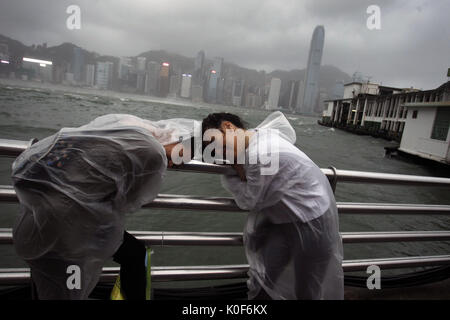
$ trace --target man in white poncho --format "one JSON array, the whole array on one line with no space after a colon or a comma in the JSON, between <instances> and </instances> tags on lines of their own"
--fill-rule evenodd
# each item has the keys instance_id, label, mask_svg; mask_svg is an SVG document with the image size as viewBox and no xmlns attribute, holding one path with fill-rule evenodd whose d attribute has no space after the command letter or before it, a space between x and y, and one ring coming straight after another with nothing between
<instances>
[{"instance_id":1,"label":"man in white poncho","mask_svg":"<svg viewBox=\"0 0 450 320\"><path fill-rule=\"evenodd\" d=\"M153 122L129 115L112 114L97 118L89 124L76 128L64 128L55 134L36 143L22 153L13 163L12 176L14 187L20 203L20 213L13 230L14 245L17 253L29 264L38 299L86 299L97 283L104 263L113 256L115 261L121 264L121 275L122 285L127 299L145 299L145 246L123 230L125 214L133 212L154 199L160 189L174 147L182 140L187 140L193 136L195 120L185 119L172 119ZM67 282L71 265L79 268L81 278L80 287L68 287Z\"/></svg>"},{"instance_id":2,"label":"man in white poncho","mask_svg":"<svg viewBox=\"0 0 450 320\"><path fill-rule=\"evenodd\" d=\"M222 181L225 188L232 193L238 206L243 209L250 210L244 231L244 243L249 264L248 299L343 299L342 242L339 232L338 214L334 195L327 178L308 156L295 147L296 136L295 131L281 112L275 112L270 115L255 129L247 130L239 117L228 113L211 114L203 120L202 129L204 133L210 129L219 131L211 134L219 152L223 144L222 154L227 152L233 155L235 161L245 155L245 165L234 165L238 175L224 175ZM244 142L244 148L240 149L237 141ZM204 143L205 151L211 144Z\"/></svg>"}]
</instances>

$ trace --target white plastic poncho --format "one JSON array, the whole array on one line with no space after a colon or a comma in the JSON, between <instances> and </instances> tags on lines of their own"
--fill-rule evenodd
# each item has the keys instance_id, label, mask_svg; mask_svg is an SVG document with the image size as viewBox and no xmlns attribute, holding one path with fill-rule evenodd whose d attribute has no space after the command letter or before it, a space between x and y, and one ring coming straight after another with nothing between
<instances>
[{"instance_id":1,"label":"white plastic poncho","mask_svg":"<svg viewBox=\"0 0 450 320\"><path fill-rule=\"evenodd\" d=\"M17 253L31 266L32 274L40 299L85 299L96 285L103 265L117 250L123 239L125 213L133 212L154 199L160 189L167 165L166 153L163 146L192 136L195 121L187 119L172 119L153 122L129 115L112 114L97 118L88 124L77 128L64 128L55 134L36 143L22 153L13 163L12 178L20 204L20 214L13 229L14 245ZM75 269L70 269L71 264L79 268L81 277L80 287L70 290L67 286L67 279Z\"/></svg>"},{"instance_id":2,"label":"white plastic poncho","mask_svg":"<svg viewBox=\"0 0 450 320\"><path fill-rule=\"evenodd\" d=\"M254 130L254 134L250 139L246 154L247 160L257 156L258 162L254 164L244 164L247 182L241 181L238 177L229 175L221 177L224 187L231 192L238 206L243 209L250 210L244 232L244 243L249 266L248 295L249 299L256 298L262 289L273 299L343 299L342 241L339 232L338 214L335 199L327 178L315 164L304 153L294 146L296 136L294 130L281 112L274 112ZM271 153L269 158L277 157L279 169L272 174L261 175L263 169L268 169L274 160L264 163L258 160Z\"/></svg>"}]
</instances>

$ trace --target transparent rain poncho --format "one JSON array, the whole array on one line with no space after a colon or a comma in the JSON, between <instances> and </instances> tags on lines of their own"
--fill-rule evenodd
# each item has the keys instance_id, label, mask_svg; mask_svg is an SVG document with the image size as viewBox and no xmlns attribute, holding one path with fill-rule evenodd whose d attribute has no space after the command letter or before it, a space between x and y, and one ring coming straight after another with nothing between
<instances>
[{"instance_id":1,"label":"transparent rain poncho","mask_svg":"<svg viewBox=\"0 0 450 320\"><path fill-rule=\"evenodd\" d=\"M33 280L36 284L39 298L46 299L83 299L88 297L98 280L105 261L111 257L119 247L123 238L125 214L133 212L154 199L160 189L167 166L167 160L164 146L193 136L195 119L172 119L153 122L129 115L112 114L97 118L88 124L77 128L64 128L55 134L36 143L26 150L13 162L12 179L20 204L20 213L13 230L14 245L17 253L31 266ZM66 283L68 277L67 268L71 265L79 266L81 274L81 289L69 290Z\"/></svg>"},{"instance_id":2,"label":"transparent rain poncho","mask_svg":"<svg viewBox=\"0 0 450 320\"><path fill-rule=\"evenodd\" d=\"M222 177L223 186L231 192L238 206L243 209L250 210L244 231L244 243L249 266L248 295L249 299L256 298L262 289L273 299L343 299L342 241L339 232L338 212L334 196L327 178L315 164L304 153L294 146L296 136L294 130L281 112L274 112L255 129L246 152L246 159L258 159L252 165L248 160L244 166L247 181L243 182L237 176L227 175ZM274 171L268 170L276 158L278 170ZM263 169L267 169L268 174L262 174ZM262 159L273 159L263 163Z\"/></svg>"}]
</instances>

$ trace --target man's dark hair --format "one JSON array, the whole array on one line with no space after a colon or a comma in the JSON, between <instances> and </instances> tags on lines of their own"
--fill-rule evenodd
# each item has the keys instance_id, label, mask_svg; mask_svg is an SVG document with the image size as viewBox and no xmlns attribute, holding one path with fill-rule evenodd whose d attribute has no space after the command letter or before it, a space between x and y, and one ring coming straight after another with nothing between
<instances>
[{"instance_id":1,"label":"man's dark hair","mask_svg":"<svg viewBox=\"0 0 450 320\"><path fill-rule=\"evenodd\" d=\"M202 120L202 137L206 130L211 129L219 129L223 121L228 121L230 122L237 127L242 129L246 129L246 123L238 116L234 114L228 113L212 113Z\"/></svg>"},{"instance_id":2,"label":"man's dark hair","mask_svg":"<svg viewBox=\"0 0 450 320\"><path fill-rule=\"evenodd\" d=\"M237 127L242 129L246 129L247 123L243 121L240 117L234 114L228 113L212 113L202 120L202 140L204 134L206 130L211 129L219 129L223 121L228 121ZM213 142L202 141L202 152L206 147L206 146ZM212 156L215 157L215 152L212 150Z\"/></svg>"}]
</instances>

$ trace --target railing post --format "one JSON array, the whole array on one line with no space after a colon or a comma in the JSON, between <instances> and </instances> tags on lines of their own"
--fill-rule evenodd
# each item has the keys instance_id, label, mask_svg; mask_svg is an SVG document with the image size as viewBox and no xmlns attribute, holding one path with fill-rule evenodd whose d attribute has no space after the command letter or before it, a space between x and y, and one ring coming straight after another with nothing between
<instances>
[{"instance_id":1,"label":"railing post","mask_svg":"<svg viewBox=\"0 0 450 320\"><path fill-rule=\"evenodd\" d=\"M329 180L331 187L333 191L333 193L335 193L338 179L337 173L337 169L333 166L327 167L332 170L333 174L333 176L329 178Z\"/></svg>"},{"instance_id":2,"label":"railing post","mask_svg":"<svg viewBox=\"0 0 450 320\"><path fill-rule=\"evenodd\" d=\"M33 139L29 140L28 147L30 147L34 144L40 140L36 138L31 138Z\"/></svg>"}]
</instances>

